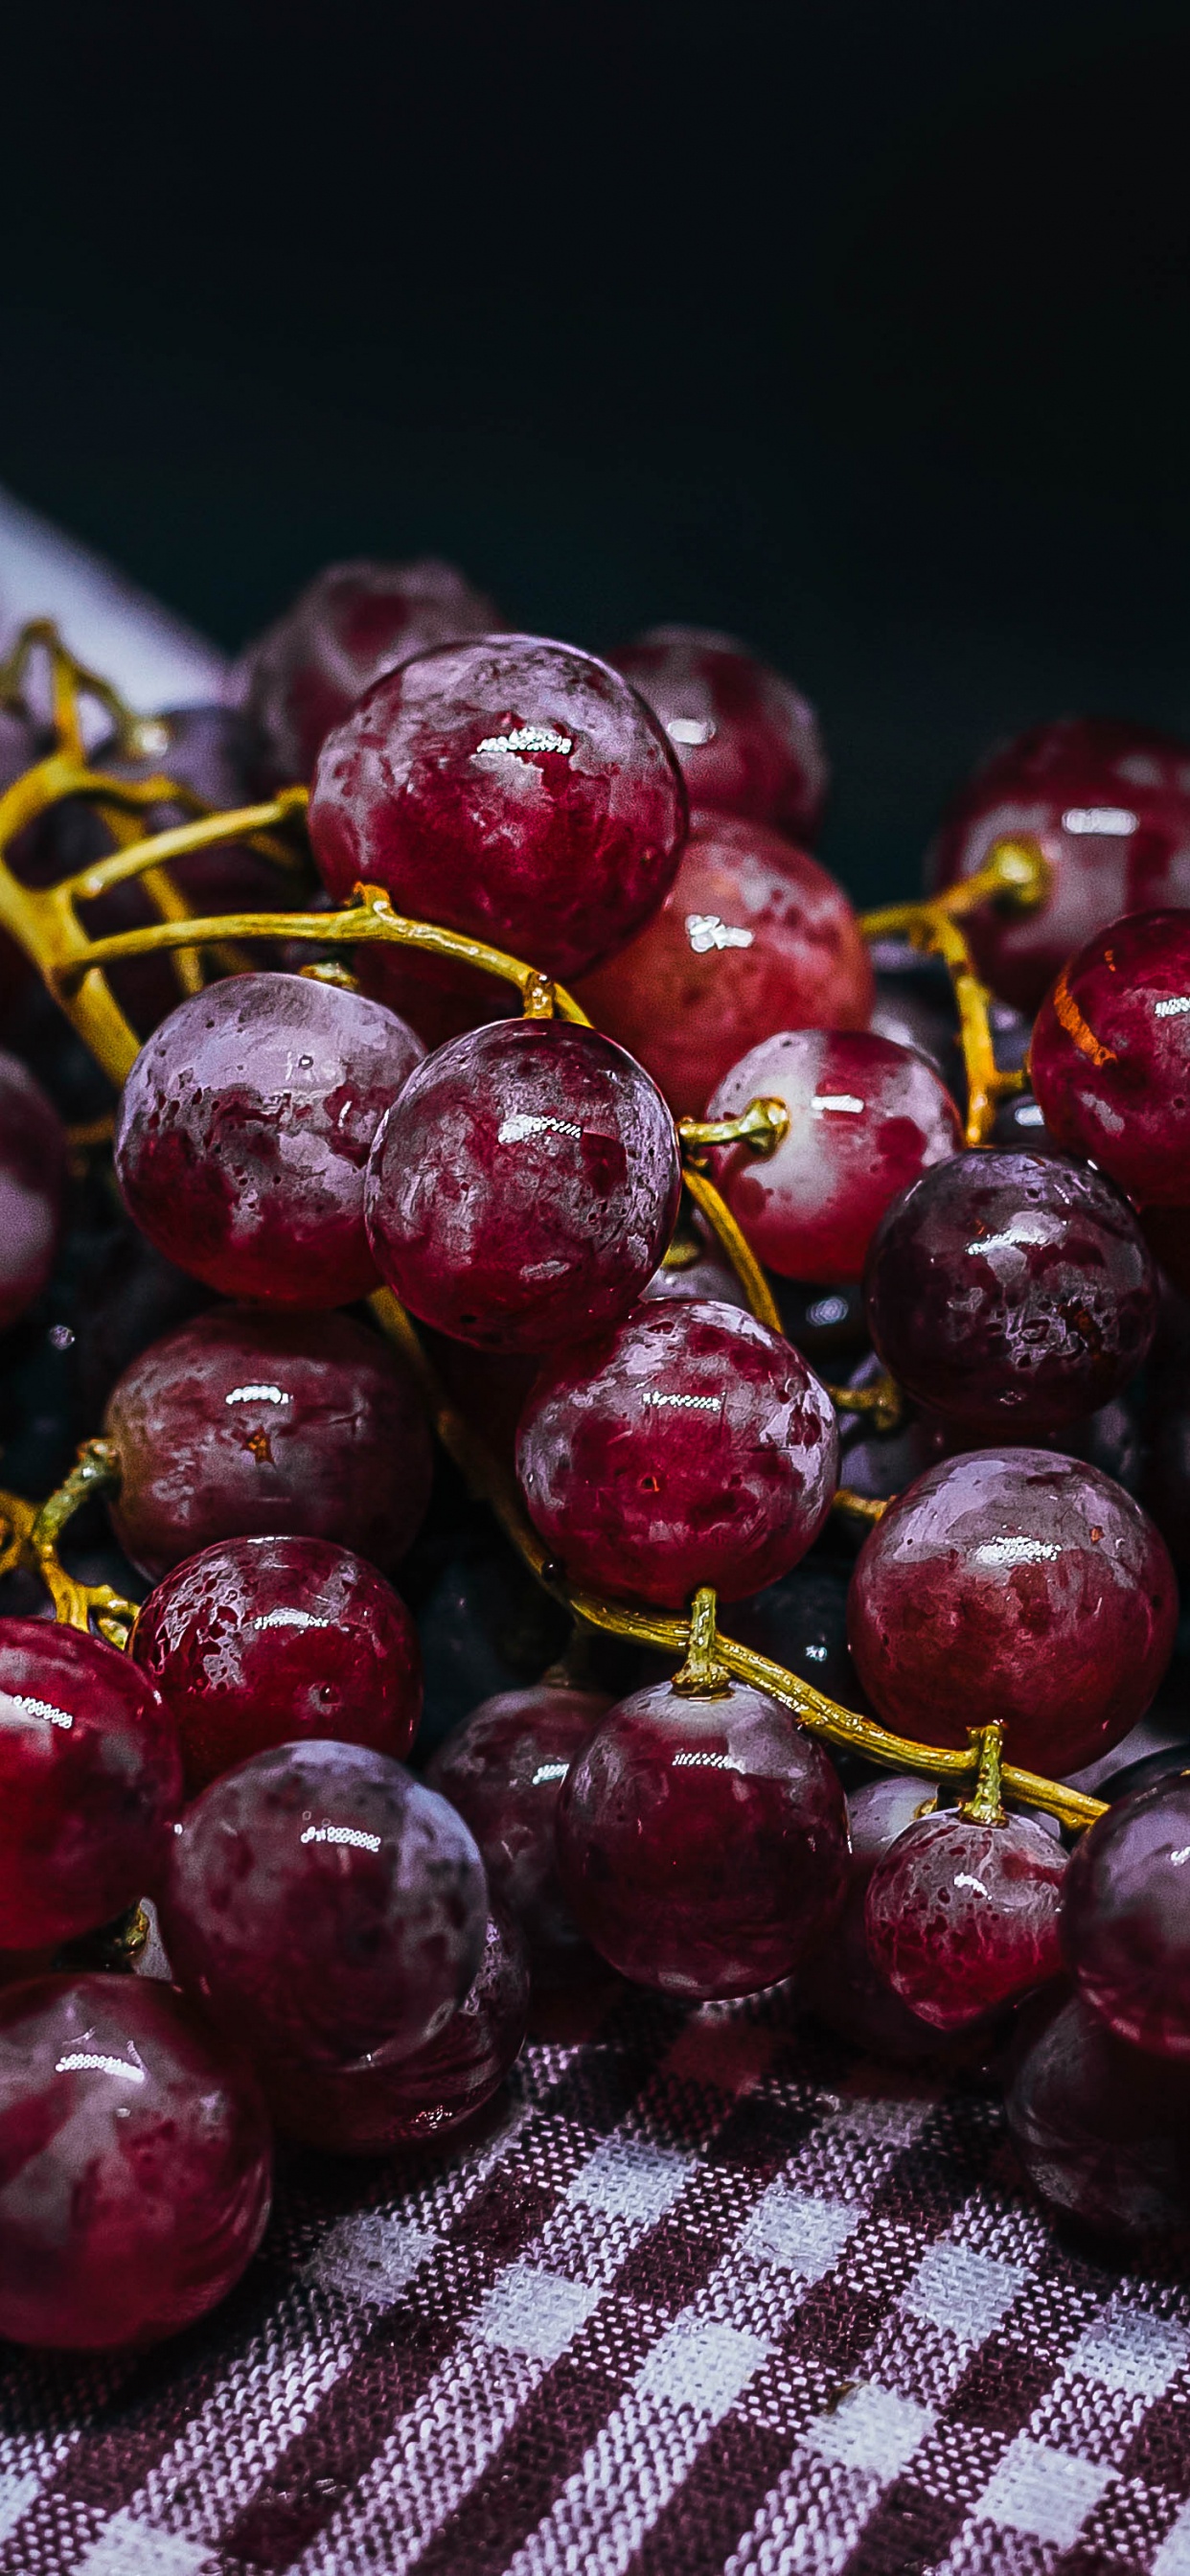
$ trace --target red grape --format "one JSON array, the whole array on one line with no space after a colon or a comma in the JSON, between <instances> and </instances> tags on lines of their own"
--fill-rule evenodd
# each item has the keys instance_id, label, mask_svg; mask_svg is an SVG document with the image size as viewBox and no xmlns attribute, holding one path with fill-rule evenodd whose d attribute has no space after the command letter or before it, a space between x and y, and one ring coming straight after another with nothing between
<instances>
[{"instance_id":1,"label":"red grape","mask_svg":"<svg viewBox=\"0 0 1190 2576\"><path fill-rule=\"evenodd\" d=\"M484 1702L441 1745L427 1769L426 1780L455 1806L473 1833L485 1865L490 1891L516 1922L527 1943L535 1975L564 1979L585 1964L586 1950L559 1886L555 1851L555 1819L563 1782L572 1763L585 1751L611 1703L605 1694L544 1683L496 1695Z\"/></svg>"},{"instance_id":2,"label":"red grape","mask_svg":"<svg viewBox=\"0 0 1190 2576\"><path fill-rule=\"evenodd\" d=\"M839 1780L825 1752L778 1702L741 1684L720 1696L686 1697L666 1683L639 1692L614 1708L565 1779L557 1817L561 1883L582 1929L617 1971L636 1980L691 1999L725 1998L754 1992L788 1975L826 1928L843 1897L849 1859L846 1808Z\"/></svg>"},{"instance_id":3,"label":"red grape","mask_svg":"<svg viewBox=\"0 0 1190 2576\"><path fill-rule=\"evenodd\" d=\"M242 1535L299 1535L332 1540L387 1568L402 1556L419 1527L429 1495L432 1464L429 1432L411 1372L376 1335L346 1316L281 1316L232 1307L203 1315L155 1343L124 1371L108 1401L105 1428L118 1453L122 1486L110 1513L118 1539L132 1562L153 1579L214 1541Z\"/></svg>"},{"instance_id":4,"label":"red grape","mask_svg":"<svg viewBox=\"0 0 1190 2576\"><path fill-rule=\"evenodd\" d=\"M1133 1212L1112 1183L1096 1171L1033 1153L982 1150L953 1156L926 1173L889 1206L872 1241L865 1274L865 1297L871 1337L887 1368L913 1398L973 1431L1025 1433L1056 1430L1103 1405L1128 1382L1145 1358L1156 1323L1156 1274Z\"/></svg>"},{"instance_id":5,"label":"red grape","mask_svg":"<svg viewBox=\"0 0 1190 2576\"><path fill-rule=\"evenodd\" d=\"M179 1982L263 2069L271 2061L341 2070L375 2061L392 2064L439 2035L478 1970L488 1909L483 1867L471 1835L453 1809L386 1757L363 1747L315 1740L263 1751L213 1782L187 1810L172 1847L159 1905L163 1941Z\"/></svg>"},{"instance_id":6,"label":"red grape","mask_svg":"<svg viewBox=\"0 0 1190 2576\"><path fill-rule=\"evenodd\" d=\"M615 663L659 716L684 772L692 805L779 825L811 839L819 822L830 776L815 711L793 685L731 636L694 626L662 625L648 630L614 655Z\"/></svg>"},{"instance_id":7,"label":"red grape","mask_svg":"<svg viewBox=\"0 0 1190 2576\"><path fill-rule=\"evenodd\" d=\"M1110 2236L1167 2236L1190 2221L1190 2071L1140 2054L1120 2039L1077 1997L1048 2021L1020 2059L1007 2095L1007 2115L1013 2143L1032 2185L1061 2213Z\"/></svg>"},{"instance_id":8,"label":"red grape","mask_svg":"<svg viewBox=\"0 0 1190 2576\"><path fill-rule=\"evenodd\" d=\"M16 1057L0 1050L0 1331L15 1321L40 1294L51 1274L58 1246L66 1172L66 1139L58 1114L39 1085Z\"/></svg>"},{"instance_id":9,"label":"red grape","mask_svg":"<svg viewBox=\"0 0 1190 2576\"><path fill-rule=\"evenodd\" d=\"M677 1607L704 1583L733 1600L774 1581L805 1554L828 1513L836 1485L838 1442L833 1410L825 1391L794 1348L751 1316L714 1302L645 1303L616 1329L550 1360L526 1402L518 1442L518 1472L533 1523L577 1583Z\"/></svg>"},{"instance_id":10,"label":"red grape","mask_svg":"<svg viewBox=\"0 0 1190 2576\"><path fill-rule=\"evenodd\" d=\"M742 1145L722 1150L715 1156L715 1177L747 1239L762 1261L784 1276L805 1281L833 1282L860 1278L873 1232L892 1199L926 1170L960 1150L962 1139L957 1109L940 1079L919 1056L871 1032L831 1033L816 1029L778 1034L753 1047L717 1086L707 1109L711 1121L737 1116L756 1098L778 1099L788 1112L789 1127L772 1152L762 1157Z\"/></svg>"},{"instance_id":11,"label":"red grape","mask_svg":"<svg viewBox=\"0 0 1190 2576\"><path fill-rule=\"evenodd\" d=\"M874 1964L904 2003L937 2030L957 2030L1060 1973L1062 1963L1059 1927L1065 1856L1051 1835L1034 1820L1012 1815L984 1825L955 1811L941 1811L907 1826L873 1870L865 1903L866 1939Z\"/></svg>"},{"instance_id":12,"label":"red grape","mask_svg":"<svg viewBox=\"0 0 1190 2576\"><path fill-rule=\"evenodd\" d=\"M626 943L663 900L675 876L688 818L681 776L657 720L611 667L562 644L514 634L424 652L376 684L324 744L315 776L309 820L316 858L332 896L345 901L361 878L384 888L398 910L473 935L561 977L571 977Z\"/></svg>"},{"instance_id":13,"label":"red grape","mask_svg":"<svg viewBox=\"0 0 1190 2576\"><path fill-rule=\"evenodd\" d=\"M364 1224L364 1176L378 1124L423 1054L421 1043L397 1016L360 994L287 973L252 973L233 977L180 1004L144 1046L124 1086L114 1145L117 1175L128 1211L160 1252L226 1295L299 1308L334 1306L364 1296L379 1283Z\"/></svg>"},{"instance_id":14,"label":"red grape","mask_svg":"<svg viewBox=\"0 0 1190 2576\"><path fill-rule=\"evenodd\" d=\"M461 2127L494 2094L518 2056L525 2034L530 1982L523 1944L515 1926L494 1907L488 1920L480 1965L463 1999L437 2035L397 2064L364 2064L345 2071L279 2066L267 2069L270 2102L280 2128L308 2144L340 2154L383 2154L404 2143L440 2140Z\"/></svg>"},{"instance_id":15,"label":"red grape","mask_svg":"<svg viewBox=\"0 0 1190 2576\"><path fill-rule=\"evenodd\" d=\"M154 1886L166 1859L171 1826L182 1795L182 1768L175 1726L151 1680L116 1650L75 1628L38 1619L0 1618L0 1949L24 1949L62 1941L102 1925Z\"/></svg>"},{"instance_id":16,"label":"red grape","mask_svg":"<svg viewBox=\"0 0 1190 2576\"><path fill-rule=\"evenodd\" d=\"M873 1966L866 1939L865 1912L867 1889L875 1867L906 1827L936 1806L934 1783L921 1777L894 1775L867 1782L846 1799L853 1853L843 1908L827 1937L806 1964L802 1989L813 2013L864 2051L910 2063L939 2056L951 2045L949 2035L932 2027L905 2004Z\"/></svg>"},{"instance_id":17,"label":"red grape","mask_svg":"<svg viewBox=\"0 0 1190 2576\"><path fill-rule=\"evenodd\" d=\"M809 1025L866 1028L873 995L871 963L850 904L843 891L817 862L759 823L697 814L673 887L656 916L623 955L582 981L578 994L593 1020L634 1054L658 1082L676 1115L702 1116L712 1091L749 1047L776 1031Z\"/></svg>"},{"instance_id":18,"label":"red grape","mask_svg":"<svg viewBox=\"0 0 1190 2576\"><path fill-rule=\"evenodd\" d=\"M404 565L362 559L325 567L244 657L241 670L246 702L266 739L271 776L279 783L310 779L325 737L380 676L415 653L468 636L497 631L501 622L494 604L450 564L426 557Z\"/></svg>"},{"instance_id":19,"label":"red grape","mask_svg":"<svg viewBox=\"0 0 1190 2576\"><path fill-rule=\"evenodd\" d=\"M597 1330L625 1315L647 1283L672 1234L680 1197L680 1165L672 1120L653 1084L631 1059L597 1032L560 1021L527 1019L492 1025L441 1047L412 1077L377 1138L367 1177L367 1226L373 1254L387 1282L416 1315L463 1339L501 1351L532 1351Z\"/></svg>"},{"instance_id":20,"label":"red grape","mask_svg":"<svg viewBox=\"0 0 1190 2576\"><path fill-rule=\"evenodd\" d=\"M1061 1144L1093 1159L1139 1202L1182 1208L1190 1194L1190 910L1150 912L1112 923L1063 967L1039 1014L1030 1051L1034 1088L1048 1127Z\"/></svg>"},{"instance_id":21,"label":"red grape","mask_svg":"<svg viewBox=\"0 0 1190 2576\"><path fill-rule=\"evenodd\" d=\"M284 1742L314 1737L361 1744L400 1760L411 1748L421 1707L421 1661L416 1629L404 1604L374 1567L347 1551L314 1537L236 1537L208 1547L166 1574L139 1612L131 1648L135 1661L151 1678L178 1728L189 1795L248 1756Z\"/></svg>"},{"instance_id":22,"label":"red grape","mask_svg":"<svg viewBox=\"0 0 1190 2576\"><path fill-rule=\"evenodd\" d=\"M139 1976L49 1976L0 1994L0 2333L17 2342L87 2350L153 2343L203 2315L225 2296L243 2271L265 2229L271 2197L271 2144L264 2106L248 2068L227 2057L171 1987Z\"/></svg>"},{"instance_id":23,"label":"red grape","mask_svg":"<svg viewBox=\"0 0 1190 2576\"><path fill-rule=\"evenodd\" d=\"M1163 903L1190 902L1190 747L1171 737L1116 721L1073 719L1040 726L993 752L946 810L928 862L929 884L944 888L979 871L1000 837L1037 839L1053 873L1050 890L1041 906L1028 912L988 907L972 916L970 928L977 963L997 994L1031 1012L1068 956L1118 915Z\"/></svg>"},{"instance_id":24,"label":"red grape","mask_svg":"<svg viewBox=\"0 0 1190 2576\"><path fill-rule=\"evenodd\" d=\"M1190 1856L1190 1778L1182 1771L1120 1801L1083 1836L1072 1858L1063 1911L1064 1942L1083 1996L1122 2038L1165 2057L1190 2059L1190 2005L1186 1980L1190 1969L1190 1892L1185 1875Z\"/></svg>"},{"instance_id":25,"label":"red grape","mask_svg":"<svg viewBox=\"0 0 1190 2576\"><path fill-rule=\"evenodd\" d=\"M941 1745L965 1746L971 1728L1002 1721L1008 1759L1052 1776L1079 1769L1118 1743L1149 1706L1170 1658L1177 1621L1177 1587L1165 1545L1145 1512L1119 1485L1090 1465L1042 1449L1011 1448L962 1455L934 1466L891 1503L865 1540L851 1583L848 1638L864 1687L885 1723L900 1733Z\"/></svg>"}]
</instances>

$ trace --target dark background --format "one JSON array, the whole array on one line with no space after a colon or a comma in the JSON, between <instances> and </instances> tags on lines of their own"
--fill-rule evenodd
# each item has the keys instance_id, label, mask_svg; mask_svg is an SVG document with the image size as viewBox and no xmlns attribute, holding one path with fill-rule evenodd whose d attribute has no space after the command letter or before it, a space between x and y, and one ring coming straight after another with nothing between
<instances>
[{"instance_id":1,"label":"dark background","mask_svg":"<svg viewBox=\"0 0 1190 2576\"><path fill-rule=\"evenodd\" d=\"M1085 706L1190 729L1190 347L1190 11L1140 0L722 0L570 0L570 6L285 6L19 2L5 23L0 481L109 553L228 646L239 645L323 559L358 550L454 554L521 622L601 647L662 616L730 625L788 668L822 705L838 778L824 852L858 890L911 885L938 800L991 737L1032 719Z\"/></svg>"}]
</instances>

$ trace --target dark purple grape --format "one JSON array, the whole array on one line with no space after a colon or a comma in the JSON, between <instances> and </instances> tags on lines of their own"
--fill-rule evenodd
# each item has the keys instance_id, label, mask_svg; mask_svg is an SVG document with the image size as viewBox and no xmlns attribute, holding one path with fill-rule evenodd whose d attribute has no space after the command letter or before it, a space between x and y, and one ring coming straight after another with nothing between
<instances>
[{"instance_id":1,"label":"dark purple grape","mask_svg":"<svg viewBox=\"0 0 1190 2576\"><path fill-rule=\"evenodd\" d=\"M924 1174L889 1208L873 1238L864 1279L872 1341L895 1378L917 1401L977 1432L997 1431L1013 1439L1056 1430L1103 1405L1124 1387L1146 1357L1156 1324L1156 1275L1134 1213L1116 1187L1096 1170L1040 1155L986 1150L955 1155Z\"/></svg>"}]
</instances>

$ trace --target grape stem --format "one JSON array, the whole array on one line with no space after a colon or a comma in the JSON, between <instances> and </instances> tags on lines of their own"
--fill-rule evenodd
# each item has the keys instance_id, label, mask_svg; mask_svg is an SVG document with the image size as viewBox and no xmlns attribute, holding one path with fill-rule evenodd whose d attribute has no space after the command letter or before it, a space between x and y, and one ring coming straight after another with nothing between
<instances>
[{"instance_id":1,"label":"grape stem","mask_svg":"<svg viewBox=\"0 0 1190 2576\"><path fill-rule=\"evenodd\" d=\"M977 1750L978 1762L974 1791L970 1799L960 1802L959 1814L980 1825L998 1826L1006 1820L1001 1795L1003 1773L1002 1752L1003 1729L999 1723L994 1722L971 1732L971 1741Z\"/></svg>"},{"instance_id":2,"label":"grape stem","mask_svg":"<svg viewBox=\"0 0 1190 2576\"><path fill-rule=\"evenodd\" d=\"M678 1122L678 1132L684 1161L704 1167L703 1159L707 1150L739 1143L746 1144L758 1155L769 1156L788 1132L791 1117L785 1103L777 1097L756 1097L740 1115L716 1121L704 1122L685 1115Z\"/></svg>"},{"instance_id":3,"label":"grape stem","mask_svg":"<svg viewBox=\"0 0 1190 2576\"><path fill-rule=\"evenodd\" d=\"M1021 1071L1002 1072L996 1064L989 1013L990 994L976 974L970 946L959 924L962 918L989 900L1015 910L1031 910L1045 899L1053 874L1037 842L1004 838L994 844L984 868L933 898L878 909L860 917L860 929L869 941L900 936L922 952L940 957L948 969L955 998L967 1087L964 1141L969 1148L988 1143L1000 1101L1024 1087Z\"/></svg>"},{"instance_id":4,"label":"grape stem","mask_svg":"<svg viewBox=\"0 0 1190 2576\"><path fill-rule=\"evenodd\" d=\"M837 1387L825 1381L826 1391L838 1412L856 1414L870 1414L877 1432L887 1432L897 1428L902 1416L902 1405L900 1391L891 1377L884 1373L870 1385L858 1388L849 1386Z\"/></svg>"},{"instance_id":5,"label":"grape stem","mask_svg":"<svg viewBox=\"0 0 1190 2576\"><path fill-rule=\"evenodd\" d=\"M687 1697L722 1697L730 1692L730 1676L717 1651L717 1602L714 1587L705 1586L698 1589L691 1602L686 1656L670 1687L677 1693Z\"/></svg>"},{"instance_id":6,"label":"grape stem","mask_svg":"<svg viewBox=\"0 0 1190 2576\"><path fill-rule=\"evenodd\" d=\"M15 1515L29 1513L21 1553L40 1575L53 1601L56 1621L89 1630L92 1616L107 1642L124 1648L136 1619L136 1605L105 1583L88 1586L69 1574L60 1562L57 1542L72 1516L92 1494L116 1490L121 1477L114 1443L98 1437L81 1444L77 1462L64 1481L35 1513L12 1496L0 1495L0 1508L12 1527Z\"/></svg>"},{"instance_id":7,"label":"grape stem","mask_svg":"<svg viewBox=\"0 0 1190 2576\"><path fill-rule=\"evenodd\" d=\"M841 1485L836 1489L832 1507L857 1522L872 1525L879 1521L887 1508L887 1501L865 1497L847 1486Z\"/></svg>"}]
</instances>

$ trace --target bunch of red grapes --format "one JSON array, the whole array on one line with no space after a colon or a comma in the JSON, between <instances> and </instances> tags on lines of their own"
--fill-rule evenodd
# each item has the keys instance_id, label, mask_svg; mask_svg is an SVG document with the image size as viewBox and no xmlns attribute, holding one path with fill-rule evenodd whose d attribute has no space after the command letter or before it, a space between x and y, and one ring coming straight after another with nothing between
<instances>
[{"instance_id":1,"label":"bunch of red grapes","mask_svg":"<svg viewBox=\"0 0 1190 2576\"><path fill-rule=\"evenodd\" d=\"M541 970L529 1011L477 964L370 941L347 976L292 945L175 1000L161 959L116 985L145 1039L115 1112L116 1216L99 1172L110 1291L67 1208L86 1293L53 1325L79 1068L13 960L0 1084L0 1322L71 1353L76 1399L103 1407L118 1580L140 1603L126 1653L21 1593L0 1622L0 2333L38 2345L151 2342L206 2311L240 2276L268 2220L274 2135L354 2155L452 2136L499 2090L543 1996L625 1977L691 2003L747 1996L793 1976L806 2009L875 2052L1007 2068L1010 2128L1029 2178L1061 2212L1124 2233L1185 2224L1190 2207L1190 1750L1144 1719L1168 1680L1190 1538L1190 746L1111 724L1052 724L997 753L949 810L932 855L935 887L977 873L998 840L1028 837L1047 862L1043 902L971 917L1002 1067L1029 1066L987 1146L964 1147L963 1069L947 978L902 948L869 949L843 892L809 853L828 779L814 712L730 637L659 627L609 662L501 626L493 606L448 567L355 565L325 574L244 663L241 707L166 716L141 767L226 808L307 777L315 904L350 905L356 888ZM437 1372L520 1495L556 1588L679 1617L711 1586L731 1637L918 1747L982 1749L977 1783L834 1756L782 1700L721 1666L619 1644L583 1667L459 1480L434 1463L419 1376L365 1301L384 1289L420 1324ZM676 1118L730 1123L758 1100L777 1105L767 1138L703 1142L712 1178L773 1284L786 1332L760 1321L684 1193ZM187 860L183 888L196 916L292 902L256 853L233 846ZM12 849L13 869L43 884L105 845L94 810L73 802ZM1106 1784L1109 1807L1079 1839L999 1785L999 1753L1017 1772ZM148 1899L161 1937L136 1976L108 1967L116 1927ZM140 918L135 887L95 902L96 932ZM894 1429L859 1408L885 1373L903 1402ZM869 1504L862 1547L834 1508L840 1480ZM16 717L0 742L10 778L38 749ZM551 1006L548 977L568 985L598 1028ZM838 1406L814 1363L850 1381Z\"/></svg>"}]
</instances>

